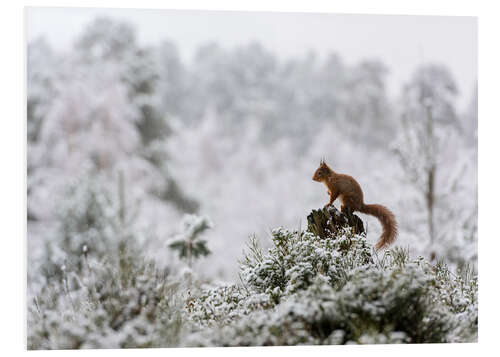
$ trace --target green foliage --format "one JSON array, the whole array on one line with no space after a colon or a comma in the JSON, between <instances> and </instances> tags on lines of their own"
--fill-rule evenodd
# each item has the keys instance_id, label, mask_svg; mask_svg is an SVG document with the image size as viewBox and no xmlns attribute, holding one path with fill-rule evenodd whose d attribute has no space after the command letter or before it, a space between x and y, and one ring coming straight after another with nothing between
<instances>
[{"instance_id":1,"label":"green foliage","mask_svg":"<svg viewBox=\"0 0 500 357\"><path fill-rule=\"evenodd\" d=\"M191 246L184 241L176 241L169 244L169 247L179 252L179 258L187 258L189 254L190 249L193 257L197 258L200 256L206 256L210 254L210 252L207 247L207 243L204 239L196 242L193 242Z\"/></svg>"},{"instance_id":2,"label":"green foliage","mask_svg":"<svg viewBox=\"0 0 500 357\"><path fill-rule=\"evenodd\" d=\"M180 258L187 259L190 267L192 263L192 258L197 258L201 256L206 256L211 253L208 248L205 240L200 239L200 236L203 232L212 227L212 224L208 218L204 217L200 217L193 215L185 215L182 226L183 226L183 232L173 239L168 246L172 249L178 251Z\"/></svg>"}]
</instances>

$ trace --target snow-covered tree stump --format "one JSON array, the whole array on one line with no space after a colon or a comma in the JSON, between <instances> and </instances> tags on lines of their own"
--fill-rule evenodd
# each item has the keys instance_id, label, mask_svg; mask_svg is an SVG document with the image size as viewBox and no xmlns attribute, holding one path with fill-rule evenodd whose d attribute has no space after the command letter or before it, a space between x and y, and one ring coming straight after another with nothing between
<instances>
[{"instance_id":1,"label":"snow-covered tree stump","mask_svg":"<svg viewBox=\"0 0 500 357\"><path fill-rule=\"evenodd\" d=\"M312 210L310 214L307 216L308 226L308 230L312 233L322 238L329 237L333 237L341 229L347 226L352 227L353 233L360 234L365 232L364 226L362 220L356 215L350 212L341 213L341 212L333 206L329 206L322 209Z\"/></svg>"}]
</instances>

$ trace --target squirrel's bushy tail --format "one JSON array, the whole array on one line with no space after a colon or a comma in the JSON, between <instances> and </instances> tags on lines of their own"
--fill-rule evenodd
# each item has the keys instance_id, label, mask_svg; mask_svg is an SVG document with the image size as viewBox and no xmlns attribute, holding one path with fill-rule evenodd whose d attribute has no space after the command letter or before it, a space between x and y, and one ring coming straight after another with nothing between
<instances>
[{"instance_id":1,"label":"squirrel's bushy tail","mask_svg":"<svg viewBox=\"0 0 500 357\"><path fill-rule=\"evenodd\" d=\"M376 250L387 247L395 241L397 234L397 223L394 215L389 209L384 206L377 204L363 204L360 211L362 213L368 214L377 217L381 223L383 227L383 232L379 240L376 245Z\"/></svg>"}]
</instances>

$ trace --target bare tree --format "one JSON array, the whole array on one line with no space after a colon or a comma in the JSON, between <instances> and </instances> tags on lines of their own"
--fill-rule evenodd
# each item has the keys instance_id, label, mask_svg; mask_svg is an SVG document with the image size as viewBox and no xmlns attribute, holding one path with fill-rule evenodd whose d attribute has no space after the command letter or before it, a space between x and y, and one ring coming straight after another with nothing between
<instances>
[{"instance_id":1,"label":"bare tree","mask_svg":"<svg viewBox=\"0 0 500 357\"><path fill-rule=\"evenodd\" d=\"M402 134L395 150L407 179L416 189L425 207L428 233L431 245L435 244L436 236L435 212L440 194L437 182L438 174L446 174L442 168L443 162L442 153L449 140L452 133L460 128L455 109L454 100L457 93L457 88L451 75L444 66L428 65L418 69L404 88L401 106L401 116Z\"/></svg>"}]
</instances>

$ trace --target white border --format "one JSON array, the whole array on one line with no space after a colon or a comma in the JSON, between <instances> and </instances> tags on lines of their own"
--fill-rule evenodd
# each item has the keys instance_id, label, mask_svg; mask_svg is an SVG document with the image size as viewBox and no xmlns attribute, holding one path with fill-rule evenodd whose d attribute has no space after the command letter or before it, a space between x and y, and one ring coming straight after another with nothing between
<instances>
[{"instance_id":1,"label":"white border","mask_svg":"<svg viewBox=\"0 0 500 357\"><path fill-rule=\"evenodd\" d=\"M52 1L45 0L3 4L1 11L1 66L0 119L2 136L0 152L1 156L2 178L0 186L2 241L0 245L1 281L0 347L4 355L10 355L14 352L25 353L25 327L26 195L25 189L26 151L24 52L24 21L23 6L61 6L172 9L190 9L256 11L353 13L376 14L447 15L479 16L479 183L479 253L480 295L479 344L389 346L351 346L252 348L161 349L143 350L103 350L83 352L92 355L110 354L115 355L171 355L182 356L204 354L222 356L265 354L288 354L295 355L314 354L329 355L333 353L349 355L392 356L449 353L455 355L487 352L499 349L494 344L497 337L498 315L498 256L500 252L497 222L498 210L494 201L500 199L499 190L498 138L500 117L499 108L499 69L500 61L498 39L500 18L494 2L427 0L402 0L298 1L291 0L283 1L256 0L224 1L220 0L202 1L187 0L181 1L124 0ZM64 355L82 352L56 351L31 353Z\"/></svg>"}]
</instances>

